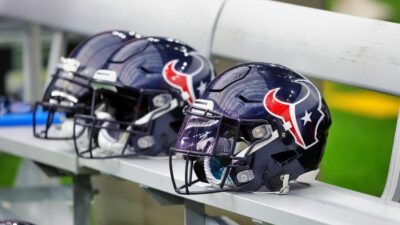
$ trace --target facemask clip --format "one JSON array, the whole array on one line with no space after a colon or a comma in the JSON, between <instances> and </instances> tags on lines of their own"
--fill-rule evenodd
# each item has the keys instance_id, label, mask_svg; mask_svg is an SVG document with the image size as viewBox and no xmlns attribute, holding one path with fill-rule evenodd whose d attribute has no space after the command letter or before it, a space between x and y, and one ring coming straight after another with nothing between
<instances>
[{"instance_id":1,"label":"facemask clip","mask_svg":"<svg viewBox=\"0 0 400 225\"><path fill-rule=\"evenodd\" d=\"M273 131L271 126L269 125L262 125L255 127L252 131L252 136L257 139L265 138L269 138L271 135Z\"/></svg>"},{"instance_id":2,"label":"facemask clip","mask_svg":"<svg viewBox=\"0 0 400 225\"><path fill-rule=\"evenodd\" d=\"M153 99L153 105L156 107L162 107L168 104L172 101L172 99L171 95L167 94L162 94L155 96Z\"/></svg>"},{"instance_id":3,"label":"facemask clip","mask_svg":"<svg viewBox=\"0 0 400 225\"><path fill-rule=\"evenodd\" d=\"M153 136L146 136L142 137L138 139L138 143L137 143L139 148L144 149L145 149L149 148L153 146L155 142Z\"/></svg>"},{"instance_id":4,"label":"facemask clip","mask_svg":"<svg viewBox=\"0 0 400 225\"><path fill-rule=\"evenodd\" d=\"M255 178L254 174L252 170L246 170L239 172L237 175L237 179L239 183L245 183L250 181L254 179Z\"/></svg>"}]
</instances>

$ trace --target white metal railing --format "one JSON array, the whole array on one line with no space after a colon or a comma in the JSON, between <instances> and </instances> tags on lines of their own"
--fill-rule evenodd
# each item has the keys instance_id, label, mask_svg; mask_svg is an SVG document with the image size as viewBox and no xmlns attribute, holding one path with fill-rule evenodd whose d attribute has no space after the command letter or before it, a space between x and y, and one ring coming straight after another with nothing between
<instances>
[{"instance_id":1,"label":"white metal railing","mask_svg":"<svg viewBox=\"0 0 400 225\"><path fill-rule=\"evenodd\" d=\"M384 199L388 200L392 200L398 202L400 202L400 178L399 180L400 172L400 163L398 162L400 158L400 111L399 109L397 124L395 134L395 138L393 144L391 159L391 161L387 177L387 179L384 191L381 197Z\"/></svg>"},{"instance_id":2,"label":"white metal railing","mask_svg":"<svg viewBox=\"0 0 400 225\"><path fill-rule=\"evenodd\" d=\"M322 10L304 7L272 1L258 0L228 0L223 10L217 25L212 52L216 54L247 61L263 61L279 63L319 79L335 81L394 94L400 96L400 25L393 23L341 14Z\"/></svg>"},{"instance_id":3,"label":"white metal railing","mask_svg":"<svg viewBox=\"0 0 400 225\"><path fill-rule=\"evenodd\" d=\"M134 31L149 35L171 36L185 41L189 43L204 54L209 54L211 37L214 27L215 21L223 3L223 0L173 0L169 1L149 0L129 0L109 1L87 0L83 1L75 0L62 1L42 0L2 0L0 3L0 15L25 21L38 24L60 30L68 31L85 34L92 34L100 31L112 29L125 29Z\"/></svg>"}]
</instances>

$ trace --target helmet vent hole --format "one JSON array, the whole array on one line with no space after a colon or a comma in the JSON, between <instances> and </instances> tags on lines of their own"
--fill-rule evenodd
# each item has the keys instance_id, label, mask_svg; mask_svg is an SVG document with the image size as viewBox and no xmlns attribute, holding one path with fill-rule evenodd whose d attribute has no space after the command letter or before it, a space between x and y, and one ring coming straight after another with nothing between
<instances>
[{"instance_id":1,"label":"helmet vent hole","mask_svg":"<svg viewBox=\"0 0 400 225\"><path fill-rule=\"evenodd\" d=\"M283 77L284 79L287 75L282 74L278 73L273 73L275 74L271 74L278 77Z\"/></svg>"},{"instance_id":2,"label":"helmet vent hole","mask_svg":"<svg viewBox=\"0 0 400 225\"><path fill-rule=\"evenodd\" d=\"M242 102L247 103L259 103L262 101L259 101L251 100L247 98L242 95L239 95L238 97Z\"/></svg>"},{"instance_id":3,"label":"helmet vent hole","mask_svg":"<svg viewBox=\"0 0 400 225\"><path fill-rule=\"evenodd\" d=\"M281 152L271 155L271 156L275 161L281 165L283 165L289 162L297 156L297 155L296 151L292 150L287 151Z\"/></svg>"},{"instance_id":4,"label":"helmet vent hole","mask_svg":"<svg viewBox=\"0 0 400 225\"><path fill-rule=\"evenodd\" d=\"M145 74L154 73L154 72L143 66L139 67L139 69Z\"/></svg>"}]
</instances>

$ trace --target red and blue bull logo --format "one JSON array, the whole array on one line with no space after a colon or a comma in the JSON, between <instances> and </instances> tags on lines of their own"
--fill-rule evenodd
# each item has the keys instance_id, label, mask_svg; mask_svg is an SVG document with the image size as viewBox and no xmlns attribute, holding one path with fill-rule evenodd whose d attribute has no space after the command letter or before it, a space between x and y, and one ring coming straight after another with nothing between
<instances>
[{"instance_id":1,"label":"red and blue bull logo","mask_svg":"<svg viewBox=\"0 0 400 225\"><path fill-rule=\"evenodd\" d=\"M298 145L305 149L307 149L317 143L318 143L317 132L319 125L325 115L321 110L321 96L317 88L313 84L306 80L298 80L297 83L301 84L303 88L301 90L299 100L292 102L288 102L278 99L277 94L281 88L275 88L268 91L264 98L264 106L268 113L281 120L284 124L284 128L289 131ZM309 90L311 89L315 90L312 92ZM317 92L317 96L313 94ZM316 106L315 102L319 103Z\"/></svg>"},{"instance_id":2,"label":"red and blue bull logo","mask_svg":"<svg viewBox=\"0 0 400 225\"><path fill-rule=\"evenodd\" d=\"M192 74L187 74L176 70L175 67L178 61L179 60L172 60L166 64L163 70L163 76L166 82L173 87L179 89L181 92L182 98L188 101L189 103L190 104L194 102L195 96L193 89Z\"/></svg>"},{"instance_id":3,"label":"red and blue bull logo","mask_svg":"<svg viewBox=\"0 0 400 225\"><path fill-rule=\"evenodd\" d=\"M187 101L190 104L205 91L207 84L213 79L214 75L211 63L203 56L196 52L190 52L189 55L191 62L180 61L177 59L169 61L164 67L162 74L165 81L171 86L179 90L183 99ZM185 72L176 70L180 63L182 68L183 66Z\"/></svg>"}]
</instances>

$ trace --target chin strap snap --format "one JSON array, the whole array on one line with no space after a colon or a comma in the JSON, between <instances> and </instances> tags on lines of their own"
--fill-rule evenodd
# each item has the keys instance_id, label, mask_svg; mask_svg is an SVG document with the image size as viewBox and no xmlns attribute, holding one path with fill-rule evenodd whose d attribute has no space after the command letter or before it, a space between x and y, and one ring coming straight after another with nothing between
<instances>
[{"instance_id":1,"label":"chin strap snap","mask_svg":"<svg viewBox=\"0 0 400 225\"><path fill-rule=\"evenodd\" d=\"M278 191L258 191L252 193L256 194L271 194L284 195L288 193L290 189L289 180L289 174L285 174L280 176L280 180L282 181L282 186L280 190Z\"/></svg>"},{"instance_id":2,"label":"chin strap snap","mask_svg":"<svg viewBox=\"0 0 400 225\"><path fill-rule=\"evenodd\" d=\"M288 193L290 189L289 180L289 174L284 174L283 176L282 174L280 178L282 182L282 187L279 192L278 194L283 195Z\"/></svg>"}]
</instances>

